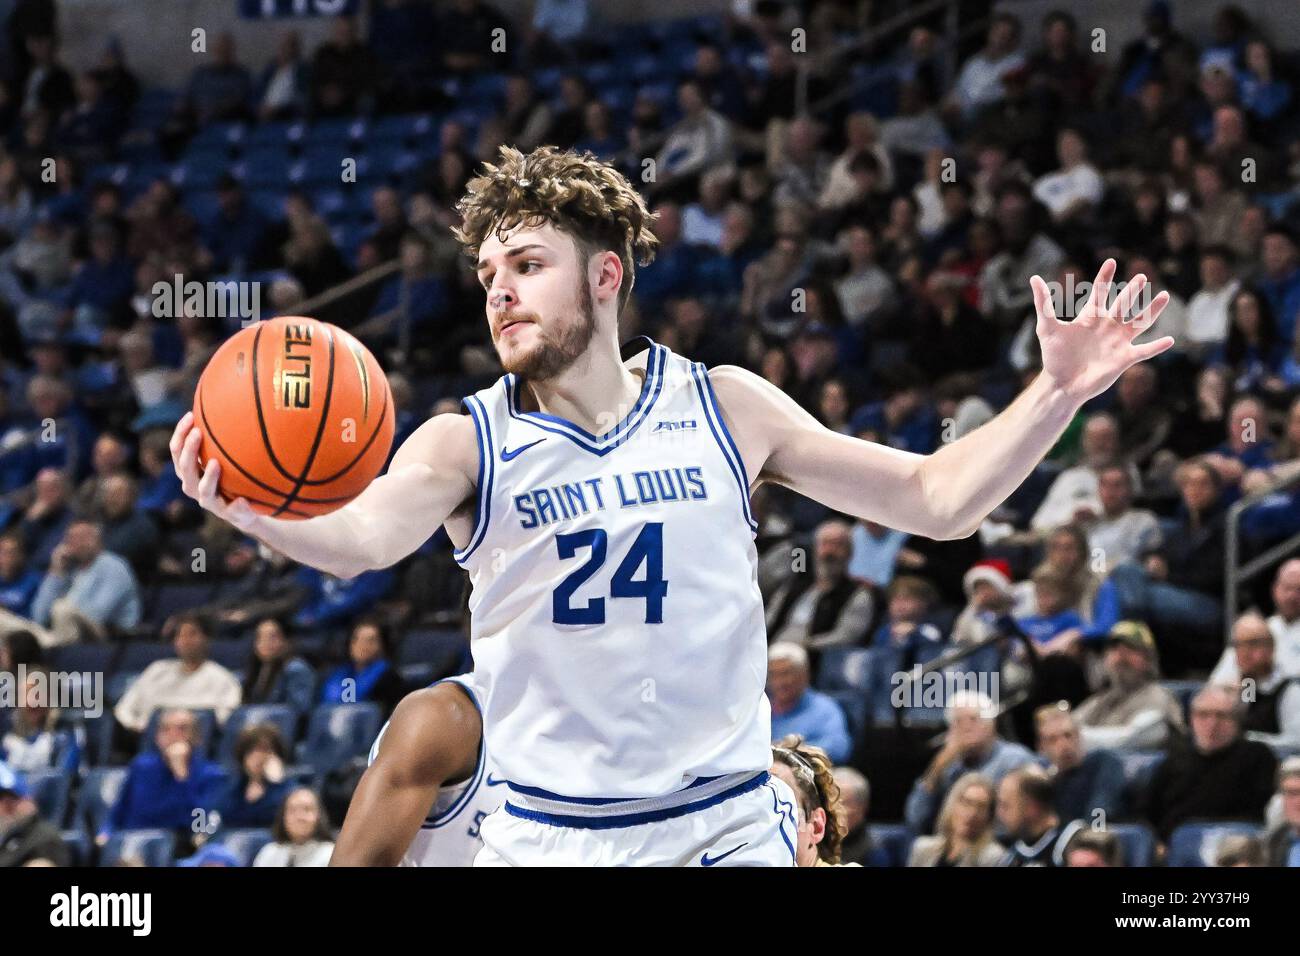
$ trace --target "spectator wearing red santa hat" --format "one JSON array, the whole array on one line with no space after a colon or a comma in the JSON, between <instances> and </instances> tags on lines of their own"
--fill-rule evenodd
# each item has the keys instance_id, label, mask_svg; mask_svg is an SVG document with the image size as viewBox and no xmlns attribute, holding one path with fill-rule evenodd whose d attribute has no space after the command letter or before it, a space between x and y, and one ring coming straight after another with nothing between
<instances>
[{"instance_id":1,"label":"spectator wearing red santa hat","mask_svg":"<svg viewBox=\"0 0 1300 956\"><path fill-rule=\"evenodd\" d=\"M968 602L956 619L952 633L953 644L977 644L997 632L996 620L1011 613L1015 604L1010 565L1006 560L994 558L978 561L963 575L963 588Z\"/></svg>"}]
</instances>

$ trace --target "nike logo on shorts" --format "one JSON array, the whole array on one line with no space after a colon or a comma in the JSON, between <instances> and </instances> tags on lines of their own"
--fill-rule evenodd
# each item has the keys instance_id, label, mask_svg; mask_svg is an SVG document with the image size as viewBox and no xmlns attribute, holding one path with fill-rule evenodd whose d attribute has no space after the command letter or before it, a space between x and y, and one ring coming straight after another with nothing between
<instances>
[{"instance_id":1,"label":"nike logo on shorts","mask_svg":"<svg viewBox=\"0 0 1300 956\"><path fill-rule=\"evenodd\" d=\"M702 855L701 860L701 865L707 867L715 865L728 857L747 845L747 842L741 844L726 852L716 857L710 858L707 852Z\"/></svg>"}]
</instances>

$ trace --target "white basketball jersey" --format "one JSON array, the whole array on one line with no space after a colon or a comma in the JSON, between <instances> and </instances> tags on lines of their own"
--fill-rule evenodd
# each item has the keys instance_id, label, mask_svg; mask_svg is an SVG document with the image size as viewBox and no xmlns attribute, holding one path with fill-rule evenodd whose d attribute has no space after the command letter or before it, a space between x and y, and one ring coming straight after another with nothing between
<instances>
[{"instance_id":1,"label":"white basketball jersey","mask_svg":"<svg viewBox=\"0 0 1300 956\"><path fill-rule=\"evenodd\" d=\"M511 374L464 400L474 419L481 457L474 534L455 557L471 576L471 630L476 679L483 687L485 733L497 768L511 786L579 798L642 798L667 795L703 778L767 768L770 764L770 711L765 694L766 640L747 474L716 407L706 369L643 337L623 347L623 360L648 351L643 391L628 414L599 438L557 416L521 410L518 381Z\"/></svg>"},{"instance_id":2,"label":"white basketball jersey","mask_svg":"<svg viewBox=\"0 0 1300 956\"><path fill-rule=\"evenodd\" d=\"M499 807L504 798L504 780L492 771L485 742L480 739L478 759L474 771L466 780L441 788L433 806L400 863L403 867L470 867L482 844L479 828L484 818ZM482 712L481 700L471 674L446 679L464 687L478 709ZM384 724L369 752L369 763L373 764L388 723Z\"/></svg>"}]
</instances>

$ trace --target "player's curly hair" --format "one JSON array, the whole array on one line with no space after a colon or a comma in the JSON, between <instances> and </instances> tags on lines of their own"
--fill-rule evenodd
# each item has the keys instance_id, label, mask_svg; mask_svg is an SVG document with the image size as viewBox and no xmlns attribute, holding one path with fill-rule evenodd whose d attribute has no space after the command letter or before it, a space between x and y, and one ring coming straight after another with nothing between
<instances>
[{"instance_id":1,"label":"player's curly hair","mask_svg":"<svg viewBox=\"0 0 1300 956\"><path fill-rule=\"evenodd\" d=\"M561 150L553 146L541 146L526 155L510 145L502 145L499 164L483 163L482 172L468 182L466 193L455 206L463 221L451 230L468 256L476 261L481 244L493 233L500 238L521 224L533 229L549 222L573 237L586 257L605 250L615 251L622 263L625 279L619 294L620 314L632 292L636 264L647 265L653 260L659 241L649 228L653 218L643 198L623 174L588 151Z\"/></svg>"},{"instance_id":2,"label":"player's curly hair","mask_svg":"<svg viewBox=\"0 0 1300 956\"><path fill-rule=\"evenodd\" d=\"M774 759L790 769L799 786L800 803L809 808L821 807L825 811L827 819L824 836L817 848L819 857L827 863L836 864L840 862L842 843L847 832L839 787L833 777L833 763L823 749L805 743L800 735L790 734L773 746Z\"/></svg>"}]
</instances>

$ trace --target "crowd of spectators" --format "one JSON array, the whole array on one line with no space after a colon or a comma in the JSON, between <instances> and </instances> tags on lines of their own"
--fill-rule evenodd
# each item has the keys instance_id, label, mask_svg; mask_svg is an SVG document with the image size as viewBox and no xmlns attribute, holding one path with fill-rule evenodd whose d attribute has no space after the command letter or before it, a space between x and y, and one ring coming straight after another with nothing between
<instances>
[{"instance_id":1,"label":"crowd of spectators","mask_svg":"<svg viewBox=\"0 0 1300 956\"><path fill-rule=\"evenodd\" d=\"M1206 36L1181 33L1165 0L1134 11L1132 36L1112 55L1093 53L1084 15L1055 10L1037 23L963 3L987 22L981 45L947 68L950 39L923 19L885 45L861 46L862 32L895 10L888 4L753 2L724 17L600 30L589 2L540 2L531 23L514 23L481 0L373 0L362 20L338 19L315 51L283 25L273 62L253 70L224 31L181 90L144 90L114 41L94 63L66 64L52 0L16 0L0 10L0 257L0 625L6 665L54 666L85 646L162 649L117 688L108 747L91 748L76 717L21 707L1 711L0 830L47 848L23 773L88 771L94 750L129 769L94 838L160 825L220 863L219 841L193 839L192 808L276 834L257 860L301 863L328 858L330 810L322 779L289 773L316 708L370 703L382 717L412 683L396 657L414 630L459 626L464 584L442 531L398 567L343 580L295 564L205 517L180 491L166 441L231 320L188 305L159 315L155 282L242 278L267 287L262 316L281 313L384 262L399 264L350 324L384 359L399 412L398 437L498 375L474 275L447 231L468 176L504 142L590 149L645 186L661 251L639 272L620 334L644 333L697 361L745 365L784 390L831 430L924 454L981 426L1039 373L1029 276L1056 283L1058 313L1067 317L1106 256L1172 295L1159 329L1178 344L1084 407L1026 483L967 540L937 542L847 518L769 484L755 491L761 587L767 606L775 737L796 732L839 764L863 764L880 696L864 711L828 678L856 653L904 672L954 649L997 649L987 671L1022 702L998 718L994 700L947 700L937 709L944 742L903 790L913 865L1099 865L1125 860L1106 822L1144 821L1164 855L1180 824L1209 818L1269 826L1259 858L1300 864L1300 697L1300 559L1278 561L1237 593L1245 613L1224 619L1228 507L1253 495L1239 522L1244 557L1254 556L1300 531L1300 296L1300 61L1236 7L1223 6ZM251 145L260 134L309 164L313 148L331 160L335 180L261 178ZM368 164L356 181L337 180L338 159L361 154L389 120L406 131L404 162ZM849 848L863 861L880 859L865 783L846 777L855 808ZM288 707L292 725L223 726L245 705ZM247 653L230 667L208 651L242 639ZM208 181L194 174L214 154L226 165ZM791 27L807 28L807 53L791 52ZM226 766L209 754L214 738L229 738ZM302 140L303 130L327 130L338 142ZM496 29L522 42L493 47Z\"/></svg>"}]
</instances>

